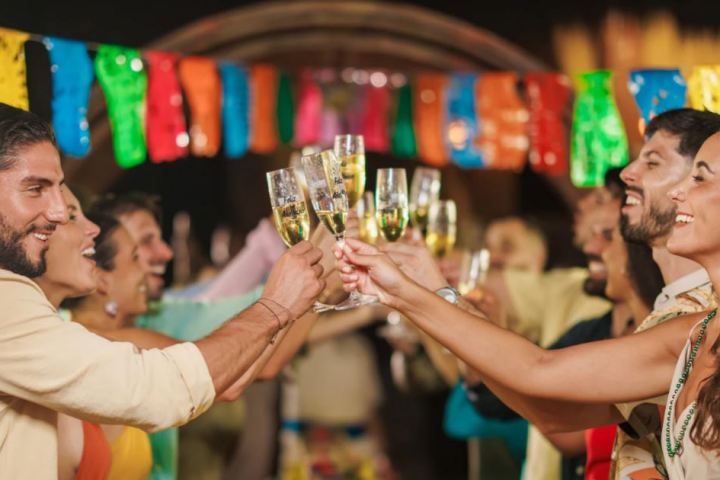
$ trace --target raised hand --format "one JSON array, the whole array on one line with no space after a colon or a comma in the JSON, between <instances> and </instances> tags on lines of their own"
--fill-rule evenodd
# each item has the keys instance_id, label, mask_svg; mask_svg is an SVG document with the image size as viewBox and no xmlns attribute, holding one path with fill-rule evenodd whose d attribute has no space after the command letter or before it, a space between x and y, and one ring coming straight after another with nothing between
<instances>
[{"instance_id":1,"label":"raised hand","mask_svg":"<svg viewBox=\"0 0 720 480\"><path fill-rule=\"evenodd\" d=\"M389 255L392 260L397 264L404 273L414 281L429 290L434 291L448 285L448 281L443 275L439 267L437 262L425 246L424 242L402 242L387 243L380 247L381 251Z\"/></svg>"},{"instance_id":2,"label":"raised hand","mask_svg":"<svg viewBox=\"0 0 720 480\"><path fill-rule=\"evenodd\" d=\"M344 247L337 246L334 251L338 262L338 267L345 291L351 291L357 288L362 294L375 295L383 303L392 307L397 305L399 292L412 281L401 272L399 268L390 257L380 252L377 248L355 239L347 239Z\"/></svg>"},{"instance_id":3,"label":"raised hand","mask_svg":"<svg viewBox=\"0 0 720 480\"><path fill-rule=\"evenodd\" d=\"M290 311L294 319L305 313L311 306L325 286L325 282L322 278L324 270L320 262L323 256L323 252L307 241L303 241L290 248L276 263L269 275L262 296L275 302Z\"/></svg>"}]
</instances>

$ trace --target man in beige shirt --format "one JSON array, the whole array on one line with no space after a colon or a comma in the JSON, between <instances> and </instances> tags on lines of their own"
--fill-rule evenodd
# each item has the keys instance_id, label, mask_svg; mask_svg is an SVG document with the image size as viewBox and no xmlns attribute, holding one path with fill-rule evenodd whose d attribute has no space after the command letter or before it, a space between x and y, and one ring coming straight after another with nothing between
<instances>
[{"instance_id":1,"label":"man in beige shirt","mask_svg":"<svg viewBox=\"0 0 720 480\"><path fill-rule=\"evenodd\" d=\"M4 479L57 479L57 411L94 422L125 424L152 430L183 424L205 411L218 395L250 381L273 352L274 339L286 335L286 327L309 308L323 288L321 259L322 253L307 242L296 245L281 257L271 272L259 302L232 318L211 335L196 342L179 344L168 348L139 351L129 343L113 343L88 332L80 325L62 321L41 290L31 279L43 273L48 240L57 226L68 220L68 213L60 189L64 179L51 127L34 115L0 103L0 302L2 309L0 316L0 473Z\"/></svg>"}]
</instances>

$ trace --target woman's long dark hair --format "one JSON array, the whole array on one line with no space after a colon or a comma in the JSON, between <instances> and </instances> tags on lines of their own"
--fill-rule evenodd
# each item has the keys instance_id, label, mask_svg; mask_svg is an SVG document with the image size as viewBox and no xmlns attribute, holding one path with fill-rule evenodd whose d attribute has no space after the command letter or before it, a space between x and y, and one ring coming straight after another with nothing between
<instances>
[{"instance_id":1,"label":"woman's long dark hair","mask_svg":"<svg viewBox=\"0 0 720 480\"><path fill-rule=\"evenodd\" d=\"M692 442L701 448L708 451L716 451L720 450L720 364L718 361L718 350L720 346L720 337L719 337L712 346L710 352L715 356L716 362L716 367L713 373L707 377L706 381L699 390L697 402L695 419L690 431L690 438Z\"/></svg>"}]
</instances>

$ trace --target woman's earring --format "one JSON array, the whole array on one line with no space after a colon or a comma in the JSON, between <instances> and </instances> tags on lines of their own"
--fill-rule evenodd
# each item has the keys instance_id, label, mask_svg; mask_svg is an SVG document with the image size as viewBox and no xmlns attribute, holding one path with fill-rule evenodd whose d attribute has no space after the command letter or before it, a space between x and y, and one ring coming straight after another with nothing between
<instances>
[{"instance_id":1,"label":"woman's earring","mask_svg":"<svg viewBox=\"0 0 720 480\"><path fill-rule=\"evenodd\" d=\"M111 300L106 303L105 302L104 308L105 312L112 317L116 316L118 312L118 306L117 302Z\"/></svg>"}]
</instances>

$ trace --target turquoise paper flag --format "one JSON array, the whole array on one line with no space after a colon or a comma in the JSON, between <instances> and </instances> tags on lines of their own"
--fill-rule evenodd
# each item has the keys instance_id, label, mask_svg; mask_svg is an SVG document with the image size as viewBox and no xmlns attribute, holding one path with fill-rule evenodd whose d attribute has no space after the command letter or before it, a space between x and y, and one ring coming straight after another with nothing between
<instances>
[{"instance_id":1,"label":"turquoise paper flag","mask_svg":"<svg viewBox=\"0 0 720 480\"><path fill-rule=\"evenodd\" d=\"M647 124L652 118L665 111L684 107L686 103L687 85L679 69L644 69L630 71L628 89L634 97L644 123Z\"/></svg>"},{"instance_id":2,"label":"turquoise paper flag","mask_svg":"<svg viewBox=\"0 0 720 480\"><path fill-rule=\"evenodd\" d=\"M84 43L52 37L44 37L44 43L49 53L51 64L53 95L52 102L52 120L59 148L63 153L76 157L83 157L87 155L91 146L89 124L87 117L87 112L90 93L94 77L93 65Z\"/></svg>"},{"instance_id":3,"label":"turquoise paper flag","mask_svg":"<svg viewBox=\"0 0 720 480\"><path fill-rule=\"evenodd\" d=\"M479 129L479 123L476 113L475 85L477 80L476 74L462 73L456 73L451 75L447 93L447 116L445 126L445 134L450 158L458 165L465 168L484 167L484 162L481 154L474 142L478 135Z\"/></svg>"},{"instance_id":4,"label":"turquoise paper flag","mask_svg":"<svg viewBox=\"0 0 720 480\"><path fill-rule=\"evenodd\" d=\"M236 65L228 63L223 63L219 67L222 80L223 96L222 106L223 138L225 155L230 158L239 158L247 152L250 140L249 119L249 88L248 75L246 70Z\"/></svg>"}]
</instances>

